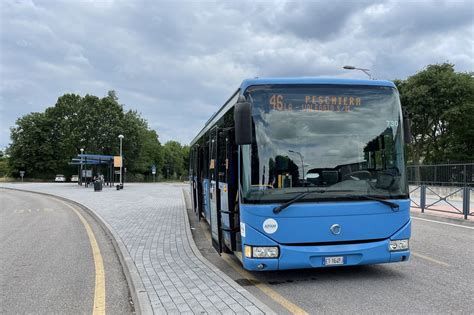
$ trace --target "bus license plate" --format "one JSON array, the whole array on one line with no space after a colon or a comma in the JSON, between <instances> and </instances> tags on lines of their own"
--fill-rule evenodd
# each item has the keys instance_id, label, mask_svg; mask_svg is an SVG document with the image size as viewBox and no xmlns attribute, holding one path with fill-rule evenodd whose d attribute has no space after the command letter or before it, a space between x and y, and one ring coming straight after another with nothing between
<instances>
[{"instance_id":1,"label":"bus license plate","mask_svg":"<svg viewBox=\"0 0 474 315\"><path fill-rule=\"evenodd\" d=\"M344 257L342 256L337 256L335 257L325 257L324 260L324 265L328 266L335 265L344 265Z\"/></svg>"}]
</instances>

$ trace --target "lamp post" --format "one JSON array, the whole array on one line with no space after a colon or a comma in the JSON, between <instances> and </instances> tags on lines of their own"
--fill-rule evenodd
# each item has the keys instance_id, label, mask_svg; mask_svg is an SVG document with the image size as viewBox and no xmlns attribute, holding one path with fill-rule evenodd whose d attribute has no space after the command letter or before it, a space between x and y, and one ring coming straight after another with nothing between
<instances>
[{"instance_id":1,"label":"lamp post","mask_svg":"<svg viewBox=\"0 0 474 315\"><path fill-rule=\"evenodd\" d=\"M121 133L118 137L120 140L120 155L121 159L120 170L120 186L123 187L122 176L123 159L122 154L122 140L124 137Z\"/></svg>"},{"instance_id":2,"label":"lamp post","mask_svg":"<svg viewBox=\"0 0 474 315\"><path fill-rule=\"evenodd\" d=\"M83 158L84 148L81 148L80 150L81 154L81 158L80 173L80 184L82 187L83 179Z\"/></svg>"},{"instance_id":3,"label":"lamp post","mask_svg":"<svg viewBox=\"0 0 474 315\"><path fill-rule=\"evenodd\" d=\"M363 72L371 79L373 79L372 75L370 73L371 69L359 68L353 66L347 65L342 67L344 68L342 69L351 70L359 70Z\"/></svg>"},{"instance_id":4,"label":"lamp post","mask_svg":"<svg viewBox=\"0 0 474 315\"><path fill-rule=\"evenodd\" d=\"M305 186L305 176L304 167L304 163L303 159L304 159L303 155L299 152L298 151L288 150L291 153L298 154L301 160L302 171L303 175L303 186Z\"/></svg>"}]
</instances>

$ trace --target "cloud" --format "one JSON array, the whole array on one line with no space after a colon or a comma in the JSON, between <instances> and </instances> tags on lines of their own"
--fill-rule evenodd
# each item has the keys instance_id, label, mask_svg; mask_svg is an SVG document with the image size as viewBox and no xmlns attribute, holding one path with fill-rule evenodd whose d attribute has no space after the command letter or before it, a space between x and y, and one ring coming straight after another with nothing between
<instances>
[{"instance_id":1,"label":"cloud","mask_svg":"<svg viewBox=\"0 0 474 315\"><path fill-rule=\"evenodd\" d=\"M208 119L233 93L244 78L259 76L318 76L365 77L362 73L344 71L340 67L347 64L370 68L376 77L390 79L403 78L416 72L429 63L454 62L458 71L473 71L473 1L412 1L401 4L395 1L279 1L200 2L164 1L27 1L7 0L1 2L0 119L0 148L9 143L9 128L19 116L52 106L60 95L70 92L102 96L112 89L116 90L120 101L128 109L137 109L157 131L162 141L174 139L187 144Z\"/></svg>"},{"instance_id":2,"label":"cloud","mask_svg":"<svg viewBox=\"0 0 474 315\"><path fill-rule=\"evenodd\" d=\"M267 5L265 8L267 14L257 16L257 20L262 20L269 33L277 32L291 34L297 38L309 40L319 40L324 41L331 40L338 37L348 22L351 16L357 14L363 8L369 6L371 2L367 1L351 1L337 0L331 2L329 6L327 2L319 1L295 2L287 2L276 8Z\"/></svg>"}]
</instances>

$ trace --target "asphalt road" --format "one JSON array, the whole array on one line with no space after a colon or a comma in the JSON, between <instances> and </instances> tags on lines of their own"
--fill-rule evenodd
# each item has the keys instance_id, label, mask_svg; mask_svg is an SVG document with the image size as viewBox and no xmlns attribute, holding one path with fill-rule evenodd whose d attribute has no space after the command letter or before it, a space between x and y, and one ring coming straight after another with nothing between
<instances>
[{"instance_id":1,"label":"asphalt road","mask_svg":"<svg viewBox=\"0 0 474 315\"><path fill-rule=\"evenodd\" d=\"M304 311L308 313L398 313L459 313L470 314L474 313L474 228L427 221L413 218L412 238L410 243L412 254L409 262L366 266L269 272L248 272L243 270L235 257L228 255L218 256L210 246L206 223L198 223L194 220L193 213L189 211L191 224L196 242L203 255L214 264L264 302L279 314L290 313L288 305L295 307L297 311Z\"/></svg>"},{"instance_id":2,"label":"asphalt road","mask_svg":"<svg viewBox=\"0 0 474 315\"><path fill-rule=\"evenodd\" d=\"M93 312L94 305L105 305L105 312L113 314L129 314L133 312L126 280L117 255L109 238L97 222L84 211L77 207L54 198L31 193L0 189L0 251L1 255L0 270L1 289L0 294L0 313L5 314L30 313L42 313L85 314ZM86 227L89 226L98 246L94 246ZM105 296L100 294L101 288L105 291ZM101 258L103 269L99 263ZM97 281L97 277L104 282ZM98 251L92 250L98 247Z\"/></svg>"}]
</instances>

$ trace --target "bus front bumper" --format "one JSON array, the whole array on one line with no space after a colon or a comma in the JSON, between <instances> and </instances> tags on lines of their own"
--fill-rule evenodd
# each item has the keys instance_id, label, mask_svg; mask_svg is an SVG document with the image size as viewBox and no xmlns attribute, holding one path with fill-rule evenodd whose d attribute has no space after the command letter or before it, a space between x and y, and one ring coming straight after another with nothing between
<instances>
[{"instance_id":1,"label":"bus front bumper","mask_svg":"<svg viewBox=\"0 0 474 315\"><path fill-rule=\"evenodd\" d=\"M410 249L395 251L390 251L389 247L391 240L409 239L411 220L407 224L390 238L378 241L336 245L306 246L284 245L275 243L267 238L264 246L279 246L279 258L251 258L243 257L243 265L245 269L255 271L280 270L290 269L313 268L339 266L349 266L407 261L410 256ZM327 266L327 260L330 257L342 257L343 264Z\"/></svg>"},{"instance_id":2,"label":"bus front bumper","mask_svg":"<svg viewBox=\"0 0 474 315\"><path fill-rule=\"evenodd\" d=\"M306 246L293 246L279 245L280 254L279 258L271 259L243 258L244 269L257 271L272 270L296 269L305 268L331 267L326 264L326 258L333 257L343 257L343 264L338 266L347 266L371 264L385 263L407 261L410 255L410 250L390 252L389 247L390 239L382 241L367 243L344 245Z\"/></svg>"}]
</instances>

